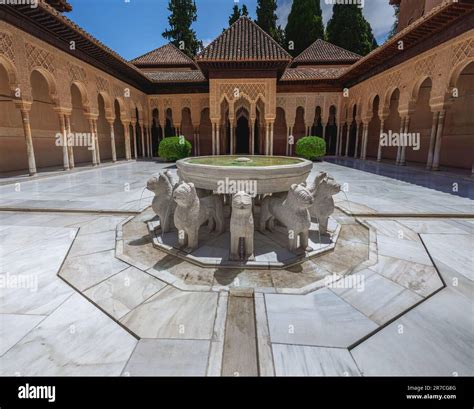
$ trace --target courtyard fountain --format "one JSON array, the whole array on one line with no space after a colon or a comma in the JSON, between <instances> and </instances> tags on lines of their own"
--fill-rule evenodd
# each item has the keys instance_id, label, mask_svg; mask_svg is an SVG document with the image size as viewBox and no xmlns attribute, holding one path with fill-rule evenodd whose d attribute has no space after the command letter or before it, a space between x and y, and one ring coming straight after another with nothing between
<instances>
[{"instance_id":1,"label":"courtyard fountain","mask_svg":"<svg viewBox=\"0 0 474 409\"><path fill-rule=\"evenodd\" d=\"M314 163L300 158L272 156L206 156L177 160L177 176L168 170L148 179L147 188L155 194L151 207L157 216L148 222L148 229L155 247L168 253L201 266L269 268L283 268L334 249L340 229L338 223L330 217L334 210L333 196L340 191L340 185L326 173L320 172L310 183L306 182Z\"/></svg>"}]
</instances>

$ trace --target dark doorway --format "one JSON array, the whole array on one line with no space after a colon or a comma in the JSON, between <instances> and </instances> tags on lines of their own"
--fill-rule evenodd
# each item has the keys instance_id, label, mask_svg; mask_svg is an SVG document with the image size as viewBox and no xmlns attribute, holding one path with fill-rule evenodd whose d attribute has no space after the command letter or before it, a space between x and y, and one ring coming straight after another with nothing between
<instances>
[{"instance_id":1,"label":"dark doorway","mask_svg":"<svg viewBox=\"0 0 474 409\"><path fill-rule=\"evenodd\" d=\"M236 154L249 154L249 123L247 117L242 116L237 120L236 135Z\"/></svg>"}]
</instances>

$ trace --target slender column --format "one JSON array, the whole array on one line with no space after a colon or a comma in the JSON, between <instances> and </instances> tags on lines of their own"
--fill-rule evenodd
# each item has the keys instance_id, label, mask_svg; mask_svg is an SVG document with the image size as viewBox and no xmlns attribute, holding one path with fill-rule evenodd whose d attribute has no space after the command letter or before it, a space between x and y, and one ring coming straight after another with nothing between
<instances>
[{"instance_id":1,"label":"slender column","mask_svg":"<svg viewBox=\"0 0 474 409\"><path fill-rule=\"evenodd\" d=\"M150 158L154 157L153 156L153 151L152 153L153 148L152 141L152 128L148 126L146 126L145 129L146 129L147 143L147 156Z\"/></svg>"},{"instance_id":2,"label":"slender column","mask_svg":"<svg viewBox=\"0 0 474 409\"><path fill-rule=\"evenodd\" d=\"M36 176L37 172L35 160L35 156L32 138L31 128L29 114L29 107L24 109L24 107L20 109L22 120L27 150L27 154L29 171L29 176Z\"/></svg>"},{"instance_id":3,"label":"slender column","mask_svg":"<svg viewBox=\"0 0 474 409\"><path fill-rule=\"evenodd\" d=\"M368 123L363 123L363 128L362 143L361 147L362 147L361 155L361 159L366 160L367 141L368 139Z\"/></svg>"},{"instance_id":4,"label":"slender column","mask_svg":"<svg viewBox=\"0 0 474 409\"><path fill-rule=\"evenodd\" d=\"M89 118L90 134L91 132L92 142L92 147L91 145L92 151L92 162L93 166L97 166L96 147L96 139L94 123L93 119Z\"/></svg>"},{"instance_id":5,"label":"slender column","mask_svg":"<svg viewBox=\"0 0 474 409\"><path fill-rule=\"evenodd\" d=\"M437 111L433 113L432 127L431 131L429 148L427 160L426 169L431 169L431 167L433 163L434 150L436 135L439 116L439 111Z\"/></svg>"},{"instance_id":6,"label":"slender column","mask_svg":"<svg viewBox=\"0 0 474 409\"><path fill-rule=\"evenodd\" d=\"M137 137L138 139L137 130L137 123L133 123L132 126L133 133L132 135L134 146L134 156L136 160L138 158L137 145Z\"/></svg>"},{"instance_id":7,"label":"slender column","mask_svg":"<svg viewBox=\"0 0 474 409\"><path fill-rule=\"evenodd\" d=\"M287 126L287 131L286 148L286 156L289 156L289 142L290 130L290 126Z\"/></svg>"},{"instance_id":8,"label":"slender column","mask_svg":"<svg viewBox=\"0 0 474 409\"><path fill-rule=\"evenodd\" d=\"M404 144L401 149L400 161L400 165L405 166L406 164L406 148L407 148L406 144ZM408 139L406 136L408 134L410 121L410 117L408 115L405 120L405 124L404 131L403 141L407 143Z\"/></svg>"},{"instance_id":9,"label":"slender column","mask_svg":"<svg viewBox=\"0 0 474 409\"><path fill-rule=\"evenodd\" d=\"M265 155L269 155L269 124L267 121L265 124Z\"/></svg>"},{"instance_id":10,"label":"slender column","mask_svg":"<svg viewBox=\"0 0 474 409\"><path fill-rule=\"evenodd\" d=\"M346 142L345 153L345 157L348 157L349 148L350 132L351 128L351 124L348 123L347 128Z\"/></svg>"},{"instance_id":11,"label":"slender column","mask_svg":"<svg viewBox=\"0 0 474 409\"><path fill-rule=\"evenodd\" d=\"M322 124L323 133L322 137L326 142L326 125ZM328 147L329 149L329 146Z\"/></svg>"},{"instance_id":12,"label":"slender column","mask_svg":"<svg viewBox=\"0 0 474 409\"><path fill-rule=\"evenodd\" d=\"M109 125L110 129L110 140L111 144L112 160L114 163L117 161L116 150L115 138L114 129L114 120L108 120Z\"/></svg>"},{"instance_id":13,"label":"slender column","mask_svg":"<svg viewBox=\"0 0 474 409\"><path fill-rule=\"evenodd\" d=\"M397 149L396 164L399 165L401 160L401 153L402 147L399 145ZM400 134L400 139L399 139L400 141L404 130L405 124L405 116L401 117Z\"/></svg>"},{"instance_id":14,"label":"slender column","mask_svg":"<svg viewBox=\"0 0 474 409\"><path fill-rule=\"evenodd\" d=\"M273 148L274 130L274 124L272 121L270 124L270 138L269 151L269 155L273 155Z\"/></svg>"},{"instance_id":15,"label":"slender column","mask_svg":"<svg viewBox=\"0 0 474 409\"><path fill-rule=\"evenodd\" d=\"M71 170L75 167L74 156L73 143L69 144L68 142L68 146L69 166ZM71 135L71 126L70 115L65 115L65 121L67 136Z\"/></svg>"},{"instance_id":16,"label":"slender column","mask_svg":"<svg viewBox=\"0 0 474 409\"><path fill-rule=\"evenodd\" d=\"M215 155L215 123L213 122L211 123L212 133L212 138L211 136L212 142L212 155Z\"/></svg>"},{"instance_id":17,"label":"slender column","mask_svg":"<svg viewBox=\"0 0 474 409\"><path fill-rule=\"evenodd\" d=\"M140 135L141 143L141 155L144 159L146 156L146 151L145 138L144 127L142 122L139 122Z\"/></svg>"},{"instance_id":18,"label":"slender column","mask_svg":"<svg viewBox=\"0 0 474 409\"><path fill-rule=\"evenodd\" d=\"M197 156L200 156L200 134L199 127L197 127L196 130L196 140L197 152Z\"/></svg>"},{"instance_id":19,"label":"slender column","mask_svg":"<svg viewBox=\"0 0 474 409\"><path fill-rule=\"evenodd\" d=\"M220 127L218 122L216 125L216 155L220 155Z\"/></svg>"},{"instance_id":20,"label":"slender column","mask_svg":"<svg viewBox=\"0 0 474 409\"><path fill-rule=\"evenodd\" d=\"M58 115L59 116L60 128L62 136L62 142L63 164L63 169L65 170L69 170L68 146L68 141L66 127L65 121L65 117L63 113L59 112Z\"/></svg>"},{"instance_id":21,"label":"slender column","mask_svg":"<svg viewBox=\"0 0 474 409\"><path fill-rule=\"evenodd\" d=\"M130 160L132 159L131 154L131 150L130 131L130 122L123 122L124 131L125 143L125 150L126 160Z\"/></svg>"},{"instance_id":22,"label":"slender column","mask_svg":"<svg viewBox=\"0 0 474 409\"><path fill-rule=\"evenodd\" d=\"M230 147L229 151L231 155L233 155L235 151L234 148L235 147L234 140L235 135L234 134L234 125L232 120L230 120Z\"/></svg>"},{"instance_id":23,"label":"slender column","mask_svg":"<svg viewBox=\"0 0 474 409\"><path fill-rule=\"evenodd\" d=\"M377 160L379 163L382 159L382 151L381 138L384 131L384 119L381 119L381 123L379 139L378 146Z\"/></svg>"},{"instance_id":24,"label":"slender column","mask_svg":"<svg viewBox=\"0 0 474 409\"><path fill-rule=\"evenodd\" d=\"M102 164L101 163L100 154L99 140L99 136L97 124L97 120L94 120L94 128L95 138L96 156L96 160L98 165Z\"/></svg>"},{"instance_id":25,"label":"slender column","mask_svg":"<svg viewBox=\"0 0 474 409\"><path fill-rule=\"evenodd\" d=\"M250 141L250 152L253 156L255 152L255 120L253 119L249 122L251 122L250 128L251 126L250 133L251 136Z\"/></svg>"},{"instance_id":26,"label":"slender column","mask_svg":"<svg viewBox=\"0 0 474 409\"><path fill-rule=\"evenodd\" d=\"M356 126L355 143L355 149L354 158L357 158L358 154L359 136L360 123L358 122L356 122Z\"/></svg>"},{"instance_id":27,"label":"slender column","mask_svg":"<svg viewBox=\"0 0 474 409\"><path fill-rule=\"evenodd\" d=\"M437 130L435 147L432 168L432 170L439 170L440 154L441 149L443 132L445 116L445 110L441 110L439 114L439 117Z\"/></svg>"},{"instance_id":28,"label":"slender column","mask_svg":"<svg viewBox=\"0 0 474 409\"><path fill-rule=\"evenodd\" d=\"M337 131L336 148L336 154L337 156L341 156L342 144L342 137L343 127L341 123L339 123L337 127Z\"/></svg>"}]
</instances>

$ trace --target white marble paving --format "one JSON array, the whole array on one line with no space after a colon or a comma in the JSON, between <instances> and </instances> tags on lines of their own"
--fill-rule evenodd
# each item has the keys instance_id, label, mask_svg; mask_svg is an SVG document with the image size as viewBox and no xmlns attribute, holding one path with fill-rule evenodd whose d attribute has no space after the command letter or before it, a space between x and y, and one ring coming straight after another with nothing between
<instances>
[{"instance_id":1,"label":"white marble paving","mask_svg":"<svg viewBox=\"0 0 474 409\"><path fill-rule=\"evenodd\" d=\"M210 346L210 342L205 340L184 340L142 339L138 344L122 374L129 376L205 376Z\"/></svg>"},{"instance_id":2,"label":"white marble paving","mask_svg":"<svg viewBox=\"0 0 474 409\"><path fill-rule=\"evenodd\" d=\"M11 314L0 314L0 356L5 353L46 317L41 315Z\"/></svg>"},{"instance_id":3,"label":"white marble paving","mask_svg":"<svg viewBox=\"0 0 474 409\"><path fill-rule=\"evenodd\" d=\"M271 342L278 343L308 345L328 347L347 347L372 331L377 328L377 324L365 316L328 289L324 288L304 296L297 295L265 294L265 298Z\"/></svg>"},{"instance_id":4,"label":"white marble paving","mask_svg":"<svg viewBox=\"0 0 474 409\"><path fill-rule=\"evenodd\" d=\"M39 324L5 354L0 359L0 375L13 375L17 374L28 376L48 375L52 376L73 375L120 375L136 344L137 340L83 297L75 294L65 302L47 318Z\"/></svg>"},{"instance_id":5,"label":"white marble paving","mask_svg":"<svg viewBox=\"0 0 474 409\"><path fill-rule=\"evenodd\" d=\"M273 344L273 352L275 363L276 376L360 376L359 372L355 363L347 349L339 348L328 348L279 344Z\"/></svg>"},{"instance_id":6,"label":"white marble paving","mask_svg":"<svg viewBox=\"0 0 474 409\"><path fill-rule=\"evenodd\" d=\"M130 267L98 284L84 292L86 296L115 318L119 319L167 285L166 284L152 276L134 267Z\"/></svg>"},{"instance_id":7,"label":"white marble paving","mask_svg":"<svg viewBox=\"0 0 474 409\"><path fill-rule=\"evenodd\" d=\"M187 292L168 286L123 317L120 321L140 337L149 338L207 339L212 339L213 329L216 312L218 294L213 292Z\"/></svg>"},{"instance_id":8,"label":"white marble paving","mask_svg":"<svg viewBox=\"0 0 474 409\"><path fill-rule=\"evenodd\" d=\"M423 241L428 248L436 264L446 264L452 269L463 275L472 281L474 281L474 235L467 236L463 235L447 234L438 235L432 234L423 234L422 237Z\"/></svg>"}]
</instances>

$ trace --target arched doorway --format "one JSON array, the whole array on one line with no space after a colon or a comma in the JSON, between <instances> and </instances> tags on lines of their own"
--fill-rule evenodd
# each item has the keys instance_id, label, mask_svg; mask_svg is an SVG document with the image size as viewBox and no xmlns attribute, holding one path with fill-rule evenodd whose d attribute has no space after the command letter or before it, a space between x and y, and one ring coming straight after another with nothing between
<instances>
[{"instance_id":1,"label":"arched doorway","mask_svg":"<svg viewBox=\"0 0 474 409\"><path fill-rule=\"evenodd\" d=\"M236 154L247 154L250 152L249 139L249 123L248 119L245 115L241 115L237 120L236 133Z\"/></svg>"}]
</instances>

